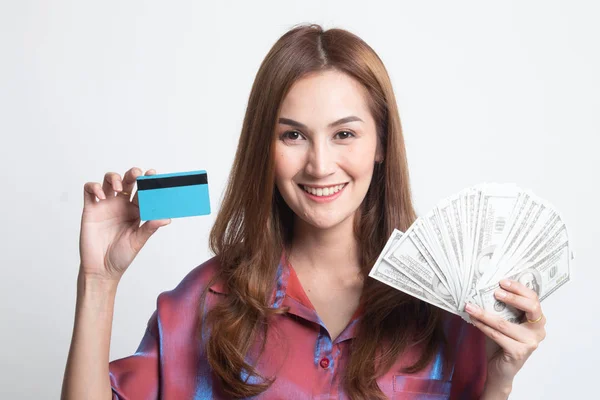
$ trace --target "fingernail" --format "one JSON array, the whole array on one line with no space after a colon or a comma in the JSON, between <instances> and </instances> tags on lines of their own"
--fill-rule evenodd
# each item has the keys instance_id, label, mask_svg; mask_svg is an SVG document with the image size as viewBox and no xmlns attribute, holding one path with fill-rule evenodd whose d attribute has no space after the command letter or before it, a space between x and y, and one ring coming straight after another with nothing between
<instances>
[{"instance_id":1,"label":"fingernail","mask_svg":"<svg viewBox=\"0 0 600 400\"><path fill-rule=\"evenodd\" d=\"M496 297L499 298L505 298L507 294L505 291L501 290L496 290L495 293Z\"/></svg>"},{"instance_id":2,"label":"fingernail","mask_svg":"<svg viewBox=\"0 0 600 400\"><path fill-rule=\"evenodd\" d=\"M473 304L469 303L467 303L465 307L465 310L469 313L475 313L478 311L479 307Z\"/></svg>"},{"instance_id":3,"label":"fingernail","mask_svg":"<svg viewBox=\"0 0 600 400\"><path fill-rule=\"evenodd\" d=\"M500 285L507 288L511 286L511 282L512 281L508 280L505 279L500 281Z\"/></svg>"}]
</instances>

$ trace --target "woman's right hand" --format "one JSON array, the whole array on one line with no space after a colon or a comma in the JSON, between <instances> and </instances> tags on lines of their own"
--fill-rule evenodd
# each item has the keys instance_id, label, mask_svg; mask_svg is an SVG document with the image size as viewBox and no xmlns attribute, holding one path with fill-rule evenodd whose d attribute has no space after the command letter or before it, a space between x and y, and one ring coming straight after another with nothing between
<instances>
[{"instance_id":1,"label":"woman's right hand","mask_svg":"<svg viewBox=\"0 0 600 400\"><path fill-rule=\"evenodd\" d=\"M118 282L126 270L149 238L157 229L170 223L170 219L145 221L140 227L140 220L137 191L132 201L130 198L138 176L142 175L142 171L138 168L132 168L127 171L122 179L119 174L112 172L106 173L102 184L95 182L87 182L84 186L84 206L82 216L80 236L80 256L81 260L80 273L85 277ZM148 170L144 175L155 175L155 170Z\"/></svg>"}]
</instances>

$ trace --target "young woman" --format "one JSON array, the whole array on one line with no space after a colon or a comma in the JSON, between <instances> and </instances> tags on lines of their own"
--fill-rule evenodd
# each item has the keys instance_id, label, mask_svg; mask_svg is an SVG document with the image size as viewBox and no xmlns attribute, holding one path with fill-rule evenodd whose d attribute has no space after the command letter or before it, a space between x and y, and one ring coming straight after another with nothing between
<instances>
[{"instance_id":1,"label":"young woman","mask_svg":"<svg viewBox=\"0 0 600 400\"><path fill-rule=\"evenodd\" d=\"M518 325L499 320L474 307L467 307L475 326L367 277L368 273L394 228L406 230L416 217L411 201L404 143L394 93L384 65L369 45L345 30L300 25L283 35L269 52L259 70L251 94L228 186L209 241L215 257L192 270L174 290L161 294L136 354L109 363L109 346L115 294L119 280L150 236L171 220L149 221L140 226L137 197L129 198L140 170L134 167L124 174L106 173L103 183L86 183L80 242L81 261L74 331L63 384L63 399L151 399L221 399L230 398L287 399L331 398L378 399L457 398L507 398L514 376L545 335L545 320L535 293L517 282L505 282L497 298L526 312L529 322Z\"/></svg>"}]
</instances>

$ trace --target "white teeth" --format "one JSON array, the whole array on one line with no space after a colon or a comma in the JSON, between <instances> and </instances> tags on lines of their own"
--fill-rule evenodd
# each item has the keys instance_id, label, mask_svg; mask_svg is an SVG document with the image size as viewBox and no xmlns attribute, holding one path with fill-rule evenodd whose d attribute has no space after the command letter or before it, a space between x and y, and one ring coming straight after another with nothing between
<instances>
[{"instance_id":1,"label":"white teeth","mask_svg":"<svg viewBox=\"0 0 600 400\"><path fill-rule=\"evenodd\" d=\"M325 188L314 188L307 186L303 186L303 189L307 192L319 197L324 196L329 196L340 191L344 186L346 184L341 184L343 185L338 185Z\"/></svg>"}]
</instances>

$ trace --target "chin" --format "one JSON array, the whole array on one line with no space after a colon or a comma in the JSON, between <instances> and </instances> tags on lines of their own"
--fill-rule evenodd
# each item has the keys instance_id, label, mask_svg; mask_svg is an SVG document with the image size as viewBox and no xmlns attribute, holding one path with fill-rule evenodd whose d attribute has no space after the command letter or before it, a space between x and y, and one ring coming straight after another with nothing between
<instances>
[{"instance_id":1,"label":"chin","mask_svg":"<svg viewBox=\"0 0 600 400\"><path fill-rule=\"evenodd\" d=\"M344 223L350 221L350 216L338 217L326 216L322 218L315 217L311 218L301 218L304 223L314 228L321 230L327 230L338 227Z\"/></svg>"}]
</instances>

